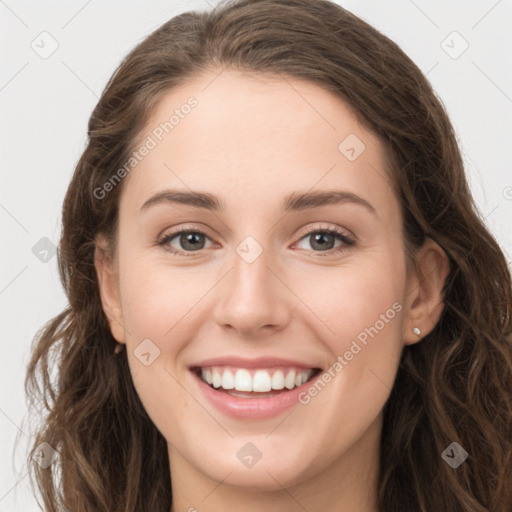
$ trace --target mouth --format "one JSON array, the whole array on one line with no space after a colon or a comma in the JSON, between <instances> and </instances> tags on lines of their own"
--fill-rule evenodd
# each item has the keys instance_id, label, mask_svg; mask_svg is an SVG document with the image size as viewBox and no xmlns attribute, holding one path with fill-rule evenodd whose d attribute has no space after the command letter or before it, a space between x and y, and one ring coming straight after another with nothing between
<instances>
[{"instance_id":1,"label":"mouth","mask_svg":"<svg viewBox=\"0 0 512 512\"><path fill-rule=\"evenodd\" d=\"M321 368L310 368L287 366L268 368L244 368L232 366L217 366L197 366L189 368L202 382L218 393L224 393L233 397L249 399L266 399L291 392L311 381L321 372Z\"/></svg>"}]
</instances>

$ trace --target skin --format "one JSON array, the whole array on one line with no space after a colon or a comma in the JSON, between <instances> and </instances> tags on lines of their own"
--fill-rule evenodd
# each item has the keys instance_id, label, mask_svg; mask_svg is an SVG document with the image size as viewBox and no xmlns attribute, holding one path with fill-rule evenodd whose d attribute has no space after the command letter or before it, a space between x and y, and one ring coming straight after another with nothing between
<instances>
[{"instance_id":1,"label":"skin","mask_svg":"<svg viewBox=\"0 0 512 512\"><path fill-rule=\"evenodd\" d=\"M384 144L359 123L346 103L314 83L293 78L232 71L211 70L167 92L152 113L141 140L193 95L199 104L129 173L121 196L115 256L109 257L105 239L97 237L96 264L103 306L115 339L127 345L127 355L135 387L152 421L167 440L174 501L171 511L311 511L377 512L376 490L382 411L391 391L404 345L417 343L433 329L442 312L442 288L449 269L445 252L429 238L415 256L415 265L409 273L406 268L400 204L392 187ZM188 366L209 357L232 355L249 358L275 356L306 362L327 371L364 329L374 325L397 302L401 308L308 404L298 404L278 416L264 420L238 420L220 413L199 392ZM352 191L372 204L377 214L356 203L328 205L299 212L282 213L282 199L291 192L330 189ZM225 210L213 212L187 205L159 204L140 212L141 205L153 194L167 188L215 193L225 204ZM156 244L158 236L192 227L207 233L197 241L203 248L195 252L176 237L164 247ZM344 243L335 238L319 249L310 233L336 227L357 242L337 253L333 252ZM351 133L365 143L365 151L350 162L337 147ZM264 251L249 265L235 250L247 236L252 236ZM133 352L148 337L161 352L151 365L145 367ZM249 441L262 453L262 458L249 469L235 455ZM188 251L189 257L171 255L172 250ZM411 331L413 327L422 329L419 337Z\"/></svg>"}]
</instances>

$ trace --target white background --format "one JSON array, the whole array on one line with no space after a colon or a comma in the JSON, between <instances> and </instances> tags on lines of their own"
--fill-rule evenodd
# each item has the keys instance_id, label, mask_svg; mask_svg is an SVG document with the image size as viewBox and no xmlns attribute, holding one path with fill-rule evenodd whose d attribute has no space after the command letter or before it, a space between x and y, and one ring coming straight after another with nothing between
<instances>
[{"instance_id":1,"label":"white background","mask_svg":"<svg viewBox=\"0 0 512 512\"><path fill-rule=\"evenodd\" d=\"M25 430L26 405L23 384L31 341L37 329L66 306L66 300L59 282L56 256L45 264L34 256L31 248L44 236L58 244L62 201L75 165L85 145L88 119L108 79L123 57L143 38L173 16L186 10L204 10L210 7L206 0L179 1L175 0L125 1L116 0L46 1L0 0L0 162L0 224L1 228L0 261L0 369L1 387L0 410L0 512L39 511L30 489L23 454L28 439ZM361 17L399 44L426 74L448 111L459 139L473 193L485 221L507 254L512 254L512 179L510 150L512 130L512 68L510 60L512 45L512 0L447 1L419 0L338 0L344 7ZM440 45L454 31L459 32L470 47L457 59L451 58ZM48 59L42 59L30 46L46 30L58 43L58 48ZM17 432L21 439L18 457L14 461L13 446ZM453 44L456 50L461 41L455 40Z\"/></svg>"}]
</instances>

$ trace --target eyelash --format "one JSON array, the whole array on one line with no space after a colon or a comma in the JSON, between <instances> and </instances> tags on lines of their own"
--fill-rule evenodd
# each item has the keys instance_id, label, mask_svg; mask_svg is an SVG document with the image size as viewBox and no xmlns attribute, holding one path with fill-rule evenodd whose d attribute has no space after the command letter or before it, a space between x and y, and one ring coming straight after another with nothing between
<instances>
[{"instance_id":1,"label":"eyelash","mask_svg":"<svg viewBox=\"0 0 512 512\"><path fill-rule=\"evenodd\" d=\"M340 254L355 245L355 241L340 230L336 228L316 228L318 229L311 230L301 235L299 241L312 235L319 233L326 233L334 235L344 244L336 248L325 251L310 251L322 255L328 255ZM174 256L183 256L188 257L193 256L202 251L202 249L195 251L183 251L166 249L165 246L178 235L187 234L199 234L209 238L207 234L200 229L183 229L181 230L167 234L157 240L157 245L162 247L166 251L170 253Z\"/></svg>"}]
</instances>

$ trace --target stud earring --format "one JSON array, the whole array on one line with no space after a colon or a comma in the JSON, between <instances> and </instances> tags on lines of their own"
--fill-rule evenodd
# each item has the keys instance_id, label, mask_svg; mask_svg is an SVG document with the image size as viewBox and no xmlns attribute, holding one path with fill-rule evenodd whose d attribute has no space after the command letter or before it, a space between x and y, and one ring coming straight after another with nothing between
<instances>
[{"instance_id":1,"label":"stud earring","mask_svg":"<svg viewBox=\"0 0 512 512\"><path fill-rule=\"evenodd\" d=\"M419 328L418 327L414 327L412 330L414 334L417 334L415 335L420 336L421 332Z\"/></svg>"}]
</instances>

